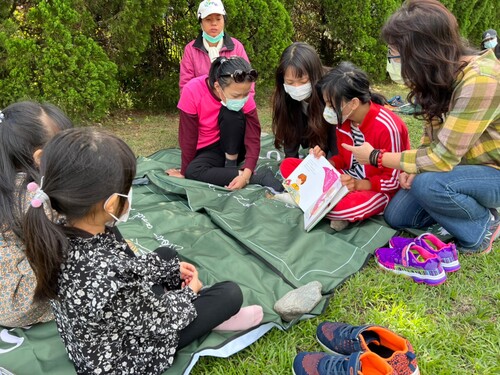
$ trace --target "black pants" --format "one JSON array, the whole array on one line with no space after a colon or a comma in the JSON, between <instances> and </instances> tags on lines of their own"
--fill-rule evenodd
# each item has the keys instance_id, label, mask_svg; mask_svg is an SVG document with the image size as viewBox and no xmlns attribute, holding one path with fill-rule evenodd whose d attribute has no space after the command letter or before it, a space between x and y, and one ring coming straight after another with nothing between
<instances>
[{"instance_id":1,"label":"black pants","mask_svg":"<svg viewBox=\"0 0 500 375\"><path fill-rule=\"evenodd\" d=\"M227 281L218 283L210 287L202 289L197 298L193 303L197 312L197 318L185 328L179 332L178 350L188 345L195 340L210 332L214 328L234 315L239 311L243 302L243 296L240 287L234 282ZM176 251L168 247L162 247L155 250L162 259L169 260L178 255Z\"/></svg>"},{"instance_id":2,"label":"black pants","mask_svg":"<svg viewBox=\"0 0 500 375\"><path fill-rule=\"evenodd\" d=\"M237 168L225 168L225 154L233 155L238 154L238 163L244 160L246 152L244 145L244 141L246 121L245 116L242 111L235 112L228 109L222 105L219 115L218 120L220 131L220 140L215 143L198 150L195 157L188 166L186 170L185 177L191 179L210 183L221 186L227 186L239 173Z\"/></svg>"}]
</instances>

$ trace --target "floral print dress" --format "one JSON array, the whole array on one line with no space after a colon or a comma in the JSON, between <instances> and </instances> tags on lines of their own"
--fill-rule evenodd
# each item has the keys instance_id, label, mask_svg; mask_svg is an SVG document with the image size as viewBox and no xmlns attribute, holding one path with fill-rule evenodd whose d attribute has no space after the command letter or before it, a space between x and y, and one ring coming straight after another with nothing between
<instances>
[{"instance_id":1,"label":"floral print dress","mask_svg":"<svg viewBox=\"0 0 500 375\"><path fill-rule=\"evenodd\" d=\"M180 273L179 259L175 257L167 262L154 252L137 258L116 229L108 229L106 233L93 236L84 232L69 236L70 246L58 278L58 300L51 301L58 329L70 358L79 374L160 374L172 365L178 341L178 333L192 322L197 315L192 301L198 296L188 287L179 289ZM159 283L168 291L160 293L155 292Z\"/></svg>"},{"instance_id":2,"label":"floral print dress","mask_svg":"<svg viewBox=\"0 0 500 375\"><path fill-rule=\"evenodd\" d=\"M53 319L52 311L49 303L44 301L34 301L34 291L36 284L36 277L26 257L24 243L16 235L12 230L7 230L2 233L0 230L0 326L13 327L23 327L42 322L46 322ZM26 211L34 194L27 191L22 198L23 206L23 212ZM18 173L16 177L16 185L20 194L20 186L25 183L26 173Z\"/></svg>"}]
</instances>

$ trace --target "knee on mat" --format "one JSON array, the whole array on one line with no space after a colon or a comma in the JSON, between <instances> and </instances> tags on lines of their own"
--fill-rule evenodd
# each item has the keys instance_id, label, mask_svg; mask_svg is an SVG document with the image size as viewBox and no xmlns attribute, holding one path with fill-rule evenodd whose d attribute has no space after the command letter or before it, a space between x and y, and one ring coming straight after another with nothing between
<instances>
[{"instance_id":1,"label":"knee on mat","mask_svg":"<svg viewBox=\"0 0 500 375\"><path fill-rule=\"evenodd\" d=\"M241 289L237 283L231 281L227 281L220 283L222 288L222 292L226 300L225 307L226 308L233 311L232 315L236 314L242 306L243 302L243 295Z\"/></svg>"},{"instance_id":2,"label":"knee on mat","mask_svg":"<svg viewBox=\"0 0 500 375\"><path fill-rule=\"evenodd\" d=\"M193 180L200 180L200 175L208 169L208 167L204 165L194 163L190 163L186 169L185 176L185 178Z\"/></svg>"},{"instance_id":3,"label":"knee on mat","mask_svg":"<svg viewBox=\"0 0 500 375\"><path fill-rule=\"evenodd\" d=\"M411 188L409 191L412 195L426 196L428 198L436 193L441 193L446 190L446 186L442 182L439 175L443 173L437 172L428 172L416 175L412 183Z\"/></svg>"},{"instance_id":4,"label":"knee on mat","mask_svg":"<svg viewBox=\"0 0 500 375\"><path fill-rule=\"evenodd\" d=\"M387 224L391 227L395 229L401 229L405 228L405 225L402 224L399 215L391 215L391 213L387 211L387 208L384 214L384 219Z\"/></svg>"},{"instance_id":5,"label":"knee on mat","mask_svg":"<svg viewBox=\"0 0 500 375\"><path fill-rule=\"evenodd\" d=\"M385 209L383 216L386 223L391 227L397 229L402 229L408 226L408 223L405 222L406 218L403 212L401 211L405 207L397 207L397 204L391 204L392 202L391 200Z\"/></svg>"},{"instance_id":6,"label":"knee on mat","mask_svg":"<svg viewBox=\"0 0 500 375\"><path fill-rule=\"evenodd\" d=\"M154 250L154 252L158 254L163 260L167 260L167 261L177 256L178 255L177 251L170 247L166 246L161 246Z\"/></svg>"}]
</instances>

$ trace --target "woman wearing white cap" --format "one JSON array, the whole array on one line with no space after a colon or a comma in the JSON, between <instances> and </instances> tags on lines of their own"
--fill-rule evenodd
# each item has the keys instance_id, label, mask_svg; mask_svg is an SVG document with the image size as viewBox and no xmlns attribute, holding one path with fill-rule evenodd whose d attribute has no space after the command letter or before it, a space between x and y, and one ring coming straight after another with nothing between
<instances>
[{"instance_id":1,"label":"woman wearing white cap","mask_svg":"<svg viewBox=\"0 0 500 375\"><path fill-rule=\"evenodd\" d=\"M201 28L200 32L197 38L186 45L180 65L180 76L179 85L181 94L184 85L192 79L208 73L212 62L219 56L240 56L249 62L245 49L241 42L225 33L224 29L227 18L224 6L220 0L204 0L199 4L197 15Z\"/></svg>"}]
</instances>

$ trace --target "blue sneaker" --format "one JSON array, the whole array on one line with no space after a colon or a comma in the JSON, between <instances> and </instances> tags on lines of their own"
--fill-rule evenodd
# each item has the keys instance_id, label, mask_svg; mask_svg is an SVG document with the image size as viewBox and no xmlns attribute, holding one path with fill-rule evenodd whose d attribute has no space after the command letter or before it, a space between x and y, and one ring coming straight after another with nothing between
<instances>
[{"instance_id":1,"label":"blue sneaker","mask_svg":"<svg viewBox=\"0 0 500 375\"><path fill-rule=\"evenodd\" d=\"M317 339L321 346L328 352L332 354L343 355L359 352L373 353L385 361L394 371L394 375L419 375L419 370L415 352L410 342L403 337L386 328L375 325L369 325L353 326L349 324L338 322L327 322L322 323L317 327L316 334Z\"/></svg>"},{"instance_id":2,"label":"blue sneaker","mask_svg":"<svg viewBox=\"0 0 500 375\"><path fill-rule=\"evenodd\" d=\"M482 242L478 247L473 249L457 246L457 250L462 253L467 254L486 254L491 252L493 244L500 236L500 215L495 209L492 213L493 217L491 218L489 226L485 236Z\"/></svg>"},{"instance_id":3,"label":"blue sneaker","mask_svg":"<svg viewBox=\"0 0 500 375\"><path fill-rule=\"evenodd\" d=\"M334 355L318 352L301 352L295 358L293 364L293 371L294 375L346 375L350 374L363 375L388 375L393 374L393 369L381 358L377 355L371 352L363 353L361 352L353 353L349 356Z\"/></svg>"}]
</instances>

